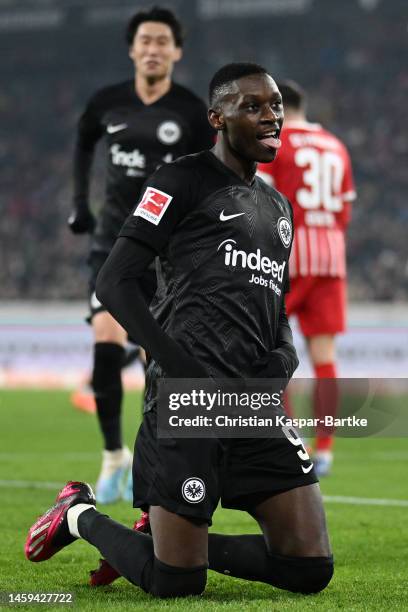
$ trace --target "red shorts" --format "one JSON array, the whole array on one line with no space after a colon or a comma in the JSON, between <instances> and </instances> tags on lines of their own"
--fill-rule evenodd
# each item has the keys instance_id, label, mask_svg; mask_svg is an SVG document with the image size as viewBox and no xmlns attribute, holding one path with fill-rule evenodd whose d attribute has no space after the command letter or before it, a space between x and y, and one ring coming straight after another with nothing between
<instances>
[{"instance_id":1,"label":"red shorts","mask_svg":"<svg viewBox=\"0 0 408 612\"><path fill-rule=\"evenodd\" d=\"M308 277L298 277L290 279L290 291L286 296L286 309L289 316L296 315L303 335L307 337L325 334L333 335L345 331L346 315L346 281L341 278L306 276Z\"/></svg>"}]
</instances>

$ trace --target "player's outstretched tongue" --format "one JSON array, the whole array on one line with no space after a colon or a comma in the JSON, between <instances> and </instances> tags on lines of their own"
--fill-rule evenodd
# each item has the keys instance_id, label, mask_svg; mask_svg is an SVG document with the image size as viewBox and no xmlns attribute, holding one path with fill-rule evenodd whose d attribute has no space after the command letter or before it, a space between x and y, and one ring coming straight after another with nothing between
<instances>
[{"instance_id":1,"label":"player's outstretched tongue","mask_svg":"<svg viewBox=\"0 0 408 612\"><path fill-rule=\"evenodd\" d=\"M275 138L271 136L270 137L264 138L261 141L263 144L271 148L278 149L281 147L281 141L279 138Z\"/></svg>"}]
</instances>

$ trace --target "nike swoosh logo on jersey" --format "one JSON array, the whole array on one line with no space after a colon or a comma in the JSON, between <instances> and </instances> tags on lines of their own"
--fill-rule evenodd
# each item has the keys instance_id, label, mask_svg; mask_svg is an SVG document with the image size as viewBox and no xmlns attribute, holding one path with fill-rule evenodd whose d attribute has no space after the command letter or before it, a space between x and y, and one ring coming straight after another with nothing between
<instances>
[{"instance_id":1,"label":"nike swoosh logo on jersey","mask_svg":"<svg viewBox=\"0 0 408 612\"><path fill-rule=\"evenodd\" d=\"M221 222L222 221L227 221L232 219L246 214L245 212L228 215L224 215L224 209L220 214L219 218Z\"/></svg>"},{"instance_id":2,"label":"nike swoosh logo on jersey","mask_svg":"<svg viewBox=\"0 0 408 612\"><path fill-rule=\"evenodd\" d=\"M305 474L309 473L312 469L313 467L313 463L311 463L311 465L307 468L306 468L302 466L301 465L303 473Z\"/></svg>"},{"instance_id":3,"label":"nike swoosh logo on jersey","mask_svg":"<svg viewBox=\"0 0 408 612\"><path fill-rule=\"evenodd\" d=\"M110 134L112 134L127 128L127 124L125 123L120 124L115 125L109 124L107 127L107 132Z\"/></svg>"}]
</instances>

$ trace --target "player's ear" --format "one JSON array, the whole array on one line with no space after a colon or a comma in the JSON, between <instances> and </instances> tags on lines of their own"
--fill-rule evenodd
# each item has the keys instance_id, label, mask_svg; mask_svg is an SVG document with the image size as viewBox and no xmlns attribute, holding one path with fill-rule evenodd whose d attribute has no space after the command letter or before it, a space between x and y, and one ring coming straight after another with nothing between
<instances>
[{"instance_id":1,"label":"player's ear","mask_svg":"<svg viewBox=\"0 0 408 612\"><path fill-rule=\"evenodd\" d=\"M183 51L181 47L175 47L174 54L173 53L174 62L178 62L182 57L183 53Z\"/></svg>"},{"instance_id":2,"label":"player's ear","mask_svg":"<svg viewBox=\"0 0 408 612\"><path fill-rule=\"evenodd\" d=\"M215 130L220 131L224 129L225 127L225 123L224 116L222 112L222 111L214 109L215 108L209 108L208 111L208 119L210 124Z\"/></svg>"}]
</instances>

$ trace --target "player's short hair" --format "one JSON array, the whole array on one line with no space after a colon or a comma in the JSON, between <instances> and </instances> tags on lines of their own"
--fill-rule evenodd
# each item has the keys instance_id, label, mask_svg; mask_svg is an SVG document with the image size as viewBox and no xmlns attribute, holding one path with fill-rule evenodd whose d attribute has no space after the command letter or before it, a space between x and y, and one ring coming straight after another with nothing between
<instances>
[{"instance_id":1,"label":"player's short hair","mask_svg":"<svg viewBox=\"0 0 408 612\"><path fill-rule=\"evenodd\" d=\"M297 110L304 109L306 104L306 93L304 89L296 82L292 80L284 80L277 83L279 89L282 96L283 103L284 107L290 107Z\"/></svg>"},{"instance_id":2,"label":"player's short hair","mask_svg":"<svg viewBox=\"0 0 408 612\"><path fill-rule=\"evenodd\" d=\"M163 23L169 26L173 35L176 47L182 47L184 40L184 31L181 23L173 12L168 9L158 6L153 6L152 8L140 11L133 15L133 16L128 23L126 31L126 41L129 47L131 46L138 28L142 23L151 21Z\"/></svg>"},{"instance_id":3,"label":"player's short hair","mask_svg":"<svg viewBox=\"0 0 408 612\"><path fill-rule=\"evenodd\" d=\"M212 78L209 85L209 101L211 106L216 105L220 97L227 93L228 88L231 83L236 80L248 76L258 74L269 74L265 68L255 63L243 62L238 63L231 63L224 66L217 71Z\"/></svg>"}]
</instances>

